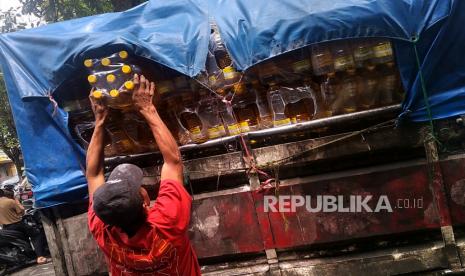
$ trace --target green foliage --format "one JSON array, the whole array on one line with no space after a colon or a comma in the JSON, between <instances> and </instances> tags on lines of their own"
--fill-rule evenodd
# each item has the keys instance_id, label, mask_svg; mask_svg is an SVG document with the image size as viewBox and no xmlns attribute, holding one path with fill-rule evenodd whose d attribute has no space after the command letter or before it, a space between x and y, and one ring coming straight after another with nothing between
<instances>
[{"instance_id":1,"label":"green foliage","mask_svg":"<svg viewBox=\"0 0 465 276\"><path fill-rule=\"evenodd\" d=\"M109 12L125 10L130 8L143 2L142 0L20 0L23 5L22 14L33 14L38 17L43 19L47 22L55 22L69 19L76 18Z\"/></svg>"}]
</instances>

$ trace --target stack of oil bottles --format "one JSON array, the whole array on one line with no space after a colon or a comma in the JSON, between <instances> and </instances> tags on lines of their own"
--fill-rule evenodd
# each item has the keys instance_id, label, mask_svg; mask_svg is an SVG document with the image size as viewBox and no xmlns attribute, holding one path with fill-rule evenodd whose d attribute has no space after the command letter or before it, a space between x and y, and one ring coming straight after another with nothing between
<instances>
[{"instance_id":1,"label":"stack of oil bottles","mask_svg":"<svg viewBox=\"0 0 465 276\"><path fill-rule=\"evenodd\" d=\"M401 102L403 95L399 74L395 65L393 49L390 41L386 39L355 39L315 44L268 59L250 68L244 72L239 72L235 67L216 26L212 25L209 49L206 65L206 72L193 79L180 74L163 77L162 73L154 72L157 91L154 101L161 116L181 145L193 143L202 143L210 140L273 127L280 127L332 116L360 111L395 104ZM139 114L132 109L131 97L134 86L132 80L134 73L148 74L132 62L136 57L130 57L125 50L101 59L88 59L83 63L88 70L88 81L93 87L92 97L105 99L111 109L109 121L106 125L108 137L104 155L109 156L132 154L155 151L156 147L149 128ZM88 102L84 99L64 102L64 109L72 114L72 127L78 139L86 147L93 131L92 115Z\"/></svg>"}]
</instances>

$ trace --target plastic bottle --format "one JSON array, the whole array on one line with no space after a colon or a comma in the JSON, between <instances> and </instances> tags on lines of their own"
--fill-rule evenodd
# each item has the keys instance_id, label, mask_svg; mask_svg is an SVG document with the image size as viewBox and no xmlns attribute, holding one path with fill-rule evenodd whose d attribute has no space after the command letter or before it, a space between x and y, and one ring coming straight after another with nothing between
<instances>
[{"instance_id":1,"label":"plastic bottle","mask_svg":"<svg viewBox=\"0 0 465 276\"><path fill-rule=\"evenodd\" d=\"M385 106L390 105L395 103L396 95L400 89L400 82L396 68L394 62L388 62L380 67L378 73L379 71L379 93L378 106Z\"/></svg>"},{"instance_id":2,"label":"plastic bottle","mask_svg":"<svg viewBox=\"0 0 465 276\"><path fill-rule=\"evenodd\" d=\"M137 152L136 148L134 144L124 131L122 127L123 123L121 115L115 112L111 112L108 120L105 127L109 135L111 143L104 148L105 156L113 156L117 155L128 154Z\"/></svg>"},{"instance_id":3,"label":"plastic bottle","mask_svg":"<svg viewBox=\"0 0 465 276\"><path fill-rule=\"evenodd\" d=\"M287 102L285 110L285 114L289 117L294 124L312 120L316 113L316 101L314 92L310 84L310 78L305 78L302 86L293 88L288 94L286 101Z\"/></svg>"},{"instance_id":4,"label":"plastic bottle","mask_svg":"<svg viewBox=\"0 0 465 276\"><path fill-rule=\"evenodd\" d=\"M328 74L332 72L334 72L334 65L333 56L329 47L328 44L316 44L311 46L312 52L311 58L312 60L312 64L313 70L315 75L319 76Z\"/></svg>"},{"instance_id":5,"label":"plastic bottle","mask_svg":"<svg viewBox=\"0 0 465 276\"><path fill-rule=\"evenodd\" d=\"M89 69L88 81L94 88L92 95L95 99L101 99L105 98L106 103L111 107L115 109L128 109L132 104L132 91L134 88L134 84L132 80L135 73L140 73L140 69L138 66L129 64L128 53L125 51L121 51L103 59L88 59L84 61L84 65Z\"/></svg>"},{"instance_id":6,"label":"plastic bottle","mask_svg":"<svg viewBox=\"0 0 465 276\"><path fill-rule=\"evenodd\" d=\"M150 128L146 122L138 113L134 112L125 112L123 115L123 128L126 134L131 140L135 146L138 152L142 152L155 151L157 148L156 143Z\"/></svg>"},{"instance_id":7,"label":"plastic bottle","mask_svg":"<svg viewBox=\"0 0 465 276\"><path fill-rule=\"evenodd\" d=\"M165 103L167 108L165 109L161 109L162 114L166 118L165 121L167 126L173 134L179 144L184 145L192 143L190 132L184 128L178 119L177 115L182 108L181 106L182 102L180 97L171 95L167 95Z\"/></svg>"},{"instance_id":8,"label":"plastic bottle","mask_svg":"<svg viewBox=\"0 0 465 276\"><path fill-rule=\"evenodd\" d=\"M215 139L221 137L226 136L226 131L221 119L219 111L218 102L218 97L212 97L207 90L201 89L199 92L200 98L198 112L199 117L207 129L207 134L209 139Z\"/></svg>"},{"instance_id":9,"label":"plastic bottle","mask_svg":"<svg viewBox=\"0 0 465 276\"><path fill-rule=\"evenodd\" d=\"M189 133L192 141L196 143L202 143L207 140L207 136L203 125L197 113L197 108L194 103L194 99L192 93L189 92L182 94L181 98L183 107L178 114L178 118L181 124Z\"/></svg>"},{"instance_id":10,"label":"plastic bottle","mask_svg":"<svg viewBox=\"0 0 465 276\"><path fill-rule=\"evenodd\" d=\"M394 60L392 45L390 41L385 39L379 39L374 42L373 46L374 58L374 62L377 64L383 64L393 62Z\"/></svg>"},{"instance_id":11,"label":"plastic bottle","mask_svg":"<svg viewBox=\"0 0 465 276\"><path fill-rule=\"evenodd\" d=\"M340 93L341 83L339 79L334 72L330 72L332 73L327 74L325 79L321 85L322 112L324 117L329 117L338 114L340 107L336 105L338 104L337 100Z\"/></svg>"},{"instance_id":12,"label":"plastic bottle","mask_svg":"<svg viewBox=\"0 0 465 276\"><path fill-rule=\"evenodd\" d=\"M256 98L255 94L250 92L247 88L245 83L241 82L234 85L234 92L233 109L241 129L241 132L246 133L244 132L254 131L259 129L259 123L260 117L256 102Z\"/></svg>"},{"instance_id":13,"label":"plastic bottle","mask_svg":"<svg viewBox=\"0 0 465 276\"><path fill-rule=\"evenodd\" d=\"M357 107L358 87L357 80L355 72L355 69L350 69L345 73L343 78L341 82L341 89L339 92L338 98L342 99L342 107L343 113L351 113L357 111Z\"/></svg>"},{"instance_id":14,"label":"plastic bottle","mask_svg":"<svg viewBox=\"0 0 465 276\"><path fill-rule=\"evenodd\" d=\"M367 109L374 108L377 102L379 89L380 89L378 84L379 82L379 77L375 69L375 65L371 65L366 67L361 73L358 77L359 91L359 105L360 109Z\"/></svg>"},{"instance_id":15,"label":"plastic bottle","mask_svg":"<svg viewBox=\"0 0 465 276\"><path fill-rule=\"evenodd\" d=\"M278 83L282 80L280 72L280 70L276 64L274 59L273 59L266 61L257 65L257 70L260 81L263 85L267 85L270 83L275 82L273 83Z\"/></svg>"},{"instance_id":16,"label":"plastic bottle","mask_svg":"<svg viewBox=\"0 0 465 276\"><path fill-rule=\"evenodd\" d=\"M365 39L358 39L351 42L355 66L356 68L361 69L366 69L374 64L374 57L375 59L373 48L373 43L371 40Z\"/></svg>"},{"instance_id":17,"label":"plastic bottle","mask_svg":"<svg viewBox=\"0 0 465 276\"><path fill-rule=\"evenodd\" d=\"M291 119L286 116L285 111L285 106L286 104L281 93L280 88L276 83L271 83L267 94L269 103L270 103L272 112L273 122L273 126L276 127L280 126L289 125L291 124Z\"/></svg>"},{"instance_id":18,"label":"plastic bottle","mask_svg":"<svg viewBox=\"0 0 465 276\"><path fill-rule=\"evenodd\" d=\"M343 72L349 70L351 70L355 68L354 57L353 59L352 53L349 46L347 42L337 42L332 45L332 49L334 60L334 68L336 72Z\"/></svg>"},{"instance_id":19,"label":"plastic bottle","mask_svg":"<svg viewBox=\"0 0 465 276\"><path fill-rule=\"evenodd\" d=\"M294 74L305 75L303 76L309 75L312 71L312 67L311 58L308 52L308 48L304 48L296 51L298 53L295 53L291 62L291 67Z\"/></svg>"},{"instance_id":20,"label":"plastic bottle","mask_svg":"<svg viewBox=\"0 0 465 276\"><path fill-rule=\"evenodd\" d=\"M258 109L259 119L260 128L263 129L269 128L273 127L273 123L271 110L267 99L267 92L265 88L261 85L257 79L253 79L252 82L251 93L255 94L257 109Z\"/></svg>"}]
</instances>

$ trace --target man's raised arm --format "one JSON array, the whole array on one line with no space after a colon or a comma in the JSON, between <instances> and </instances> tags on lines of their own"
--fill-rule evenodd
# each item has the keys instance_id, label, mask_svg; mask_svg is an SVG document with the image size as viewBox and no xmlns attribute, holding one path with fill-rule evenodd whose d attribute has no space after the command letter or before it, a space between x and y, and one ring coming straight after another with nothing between
<instances>
[{"instance_id":1,"label":"man's raised arm","mask_svg":"<svg viewBox=\"0 0 465 276\"><path fill-rule=\"evenodd\" d=\"M95 126L93 134L87 151L86 162L86 177L88 182L88 186L89 196L92 196L95 190L99 187L105 183L104 174L104 138L105 134L104 125L108 112L107 108L104 103L100 100L96 100L91 97L91 102L95 117Z\"/></svg>"},{"instance_id":2,"label":"man's raised arm","mask_svg":"<svg viewBox=\"0 0 465 276\"><path fill-rule=\"evenodd\" d=\"M136 87L133 96L134 105L145 118L149 125L153 134L159 149L163 157L164 161L161 172L161 179L170 179L175 180L182 184L183 182L183 167L180 152L176 141L169 130L161 119L153 103L153 98L155 89L155 85L153 82L149 82L144 76L135 75L135 81Z\"/></svg>"}]
</instances>

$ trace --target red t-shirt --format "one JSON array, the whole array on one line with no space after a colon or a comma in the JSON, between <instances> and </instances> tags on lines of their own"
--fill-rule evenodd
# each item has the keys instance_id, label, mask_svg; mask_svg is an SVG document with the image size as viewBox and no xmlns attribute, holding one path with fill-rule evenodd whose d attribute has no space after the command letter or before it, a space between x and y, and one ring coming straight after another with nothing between
<instances>
[{"instance_id":1,"label":"red t-shirt","mask_svg":"<svg viewBox=\"0 0 465 276\"><path fill-rule=\"evenodd\" d=\"M94 214L92 198L89 202L88 219L89 228L95 239L107 258L112 276L129 275L201 275L196 255L186 234L190 219L191 197L179 182L172 180L163 180L160 184L159 194L148 216L147 221L131 239L117 227L108 227Z\"/></svg>"}]
</instances>

